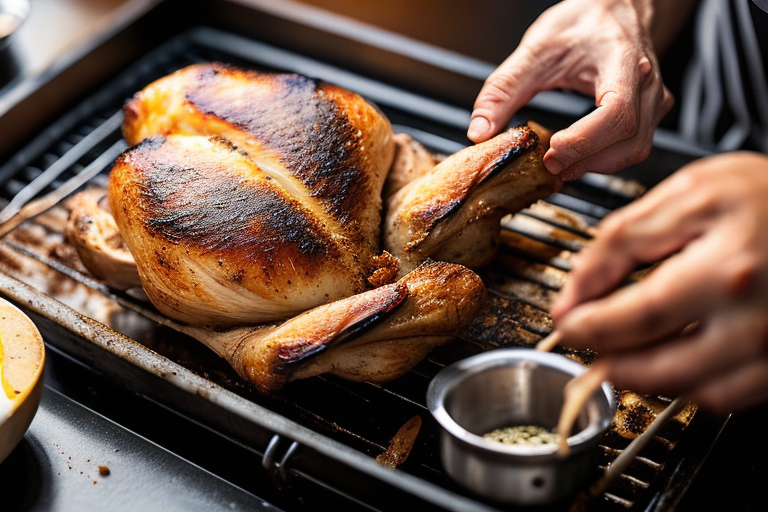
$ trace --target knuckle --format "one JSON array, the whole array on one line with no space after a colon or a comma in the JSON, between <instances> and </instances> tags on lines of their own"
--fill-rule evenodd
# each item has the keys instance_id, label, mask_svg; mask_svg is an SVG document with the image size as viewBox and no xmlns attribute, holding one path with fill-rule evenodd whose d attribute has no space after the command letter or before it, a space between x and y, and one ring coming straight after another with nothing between
<instances>
[{"instance_id":1,"label":"knuckle","mask_svg":"<svg viewBox=\"0 0 768 512\"><path fill-rule=\"evenodd\" d=\"M599 227L599 237L605 242L609 244L615 244L624 238L627 228L626 224L620 216L620 215L612 213L604 218Z\"/></svg>"},{"instance_id":2,"label":"knuckle","mask_svg":"<svg viewBox=\"0 0 768 512\"><path fill-rule=\"evenodd\" d=\"M675 103L675 97L668 88L664 86L661 92L662 96L659 107L660 113L662 116L667 114L673 107Z\"/></svg>"},{"instance_id":3,"label":"knuckle","mask_svg":"<svg viewBox=\"0 0 768 512\"><path fill-rule=\"evenodd\" d=\"M641 79L645 80L656 76L651 61L647 55L643 55L639 60L638 65L638 71Z\"/></svg>"},{"instance_id":4,"label":"knuckle","mask_svg":"<svg viewBox=\"0 0 768 512\"><path fill-rule=\"evenodd\" d=\"M754 289L760 269L760 265L756 258L745 256L738 261L730 264L724 272L725 276L724 280L726 293L733 298L738 298L747 296Z\"/></svg>"},{"instance_id":5,"label":"knuckle","mask_svg":"<svg viewBox=\"0 0 768 512\"><path fill-rule=\"evenodd\" d=\"M529 73L526 72L537 67L541 58L536 49L527 44L521 44L506 61L490 74L485 80L482 92L488 96L489 100L501 102L507 100Z\"/></svg>"},{"instance_id":6,"label":"knuckle","mask_svg":"<svg viewBox=\"0 0 768 512\"><path fill-rule=\"evenodd\" d=\"M537 39L535 35L531 35L526 42L520 45L516 51L521 61L532 64L539 62L544 59L546 54L552 53L544 50L547 46Z\"/></svg>"},{"instance_id":7,"label":"knuckle","mask_svg":"<svg viewBox=\"0 0 768 512\"><path fill-rule=\"evenodd\" d=\"M507 76L502 74L496 74L488 77L483 87L481 92L478 96L474 106L475 109L487 107L491 107L507 102L510 98L510 94L511 82Z\"/></svg>"},{"instance_id":8,"label":"knuckle","mask_svg":"<svg viewBox=\"0 0 768 512\"><path fill-rule=\"evenodd\" d=\"M652 140L650 139L638 139L634 144L632 150L627 153L626 156L623 167L639 163L647 159L651 155L652 149Z\"/></svg>"},{"instance_id":9,"label":"knuckle","mask_svg":"<svg viewBox=\"0 0 768 512\"><path fill-rule=\"evenodd\" d=\"M588 138L581 137L572 141L570 145L571 149L580 157L585 157L590 155L594 152L594 148L592 143Z\"/></svg>"},{"instance_id":10,"label":"knuckle","mask_svg":"<svg viewBox=\"0 0 768 512\"><path fill-rule=\"evenodd\" d=\"M511 74L503 71L489 75L485 83L486 90L490 95L500 97L505 97L509 95L509 91L515 84L515 79Z\"/></svg>"},{"instance_id":11,"label":"knuckle","mask_svg":"<svg viewBox=\"0 0 768 512\"><path fill-rule=\"evenodd\" d=\"M553 136L551 143L551 147L556 148L557 154L557 158L565 167L569 168L581 160L585 159L595 154L598 148L595 143L591 138L577 135L570 130L558 132Z\"/></svg>"},{"instance_id":12,"label":"knuckle","mask_svg":"<svg viewBox=\"0 0 768 512\"><path fill-rule=\"evenodd\" d=\"M640 84L645 87L660 85L659 89L663 88L661 73L658 68L658 65L655 65L655 59L652 61L647 54L643 54L638 61L638 76Z\"/></svg>"},{"instance_id":13,"label":"knuckle","mask_svg":"<svg viewBox=\"0 0 768 512\"><path fill-rule=\"evenodd\" d=\"M704 186L709 182L699 166L689 166L683 167L671 176L669 184L682 194L688 194L688 200L697 198L701 201L703 197L707 194L708 187Z\"/></svg>"},{"instance_id":14,"label":"knuckle","mask_svg":"<svg viewBox=\"0 0 768 512\"><path fill-rule=\"evenodd\" d=\"M624 140L632 138L637 135L639 127L639 121L636 109L624 101L620 108L615 111L609 121L610 130L615 133L619 139Z\"/></svg>"},{"instance_id":15,"label":"knuckle","mask_svg":"<svg viewBox=\"0 0 768 512\"><path fill-rule=\"evenodd\" d=\"M638 159L632 163L637 163L640 161L646 160L651 155L652 151L652 140L647 140L638 148L637 155Z\"/></svg>"},{"instance_id":16,"label":"knuckle","mask_svg":"<svg viewBox=\"0 0 768 512\"><path fill-rule=\"evenodd\" d=\"M606 121L607 129L613 133L616 140L625 140L633 137L638 133L639 125L639 114L632 98L626 95L622 95L614 91L609 91L603 94L600 104L608 109Z\"/></svg>"},{"instance_id":17,"label":"knuckle","mask_svg":"<svg viewBox=\"0 0 768 512\"><path fill-rule=\"evenodd\" d=\"M474 105L475 109L487 107L490 108L509 102L512 97L512 92L515 87L515 79L510 75L505 72L495 72L486 79L482 89L478 95Z\"/></svg>"}]
</instances>

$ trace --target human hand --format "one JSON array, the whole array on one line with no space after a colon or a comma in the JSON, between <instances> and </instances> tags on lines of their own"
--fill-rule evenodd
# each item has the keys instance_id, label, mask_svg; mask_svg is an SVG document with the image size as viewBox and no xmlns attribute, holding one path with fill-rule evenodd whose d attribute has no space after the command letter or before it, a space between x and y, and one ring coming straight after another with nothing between
<instances>
[{"instance_id":1,"label":"human hand","mask_svg":"<svg viewBox=\"0 0 768 512\"><path fill-rule=\"evenodd\" d=\"M565 0L548 9L529 27L516 50L488 77L476 100L467 136L475 142L482 142L504 129L516 111L530 101L538 92L558 88L574 90L595 97L597 109L553 136L551 146L543 159L547 169L567 180L577 179L586 172L612 173L645 159L650 152L653 132L663 117L672 107L673 97L661 81L658 63L650 42L651 6L650 0Z\"/></svg>"},{"instance_id":2,"label":"human hand","mask_svg":"<svg viewBox=\"0 0 768 512\"><path fill-rule=\"evenodd\" d=\"M742 152L704 158L687 165L632 204L608 216L599 227L593 242L576 256L572 271L551 312L565 345L576 348L592 348L608 363L609 379L619 388L644 393L665 393L686 396L707 409L720 413L741 409L768 400L768 220L768 156ZM667 258L637 282L612 293L638 265ZM699 326L689 334L679 336L685 328L696 321Z\"/></svg>"}]
</instances>

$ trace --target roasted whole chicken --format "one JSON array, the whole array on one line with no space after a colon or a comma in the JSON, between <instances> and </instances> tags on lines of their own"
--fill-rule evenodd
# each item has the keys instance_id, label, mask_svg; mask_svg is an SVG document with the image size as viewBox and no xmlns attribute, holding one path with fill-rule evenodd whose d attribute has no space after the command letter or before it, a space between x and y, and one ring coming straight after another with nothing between
<instances>
[{"instance_id":1,"label":"roasted whole chicken","mask_svg":"<svg viewBox=\"0 0 768 512\"><path fill-rule=\"evenodd\" d=\"M275 391L288 382L328 372L355 380L383 381L399 377L472 320L482 307L486 288L472 268L492 260L500 232L499 219L559 190L561 182L541 165L550 134L538 125L515 127L489 141L439 159L406 134L394 134L387 118L373 105L351 91L299 75L262 73L208 62L185 68L148 85L125 104L123 133L131 147L118 158L111 171L108 191L90 190L72 198L68 235L90 273L116 288L141 287L155 308L228 361L240 375L264 392Z\"/></svg>"}]
</instances>

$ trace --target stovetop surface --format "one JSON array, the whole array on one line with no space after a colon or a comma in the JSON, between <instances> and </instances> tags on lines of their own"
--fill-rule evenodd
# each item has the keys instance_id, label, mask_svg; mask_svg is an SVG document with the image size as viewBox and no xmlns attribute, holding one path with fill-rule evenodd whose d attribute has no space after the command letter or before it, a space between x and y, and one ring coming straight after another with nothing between
<instances>
[{"instance_id":1,"label":"stovetop surface","mask_svg":"<svg viewBox=\"0 0 768 512\"><path fill-rule=\"evenodd\" d=\"M38 413L21 442L0 466L0 488L3 492L3 510L9 512L43 512L83 510L137 511L207 510L300 511L312 510L316 503L299 502L274 492L271 484L258 475L259 455L243 455L241 447L158 405L125 391L66 357L49 349L46 364L46 383ZM698 512L708 510L727 510L735 512L756 512L768 510L768 498L762 490L768 474L768 441L762 427L768 420L768 405L733 415L701 470L677 508L677 512ZM182 437L200 439L195 450L190 452ZM110 474L102 476L98 466L105 466ZM747 439L751 449L743 449Z\"/></svg>"},{"instance_id":2,"label":"stovetop surface","mask_svg":"<svg viewBox=\"0 0 768 512\"><path fill-rule=\"evenodd\" d=\"M171 418L168 412L120 390L49 349L45 378L46 382L37 414L21 442L0 466L0 485L3 511L47 511L108 510L112 512L193 510L220 511L277 511L284 510L255 495L256 489L247 490L159 444L172 447L166 438L175 437L199 439L200 453L226 454L220 445L208 438L213 434L200 432L191 424L181 425L181 418ZM232 459L230 467L247 476L248 472L242 460Z\"/></svg>"}]
</instances>

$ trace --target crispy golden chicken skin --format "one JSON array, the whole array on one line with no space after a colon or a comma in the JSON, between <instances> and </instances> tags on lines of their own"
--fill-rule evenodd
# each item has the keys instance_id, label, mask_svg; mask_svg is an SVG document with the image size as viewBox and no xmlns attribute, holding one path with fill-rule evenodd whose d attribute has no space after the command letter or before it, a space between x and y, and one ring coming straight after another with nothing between
<instances>
[{"instance_id":1,"label":"crispy golden chicken skin","mask_svg":"<svg viewBox=\"0 0 768 512\"><path fill-rule=\"evenodd\" d=\"M368 260L378 251L382 187L392 162L394 147L390 122L376 107L358 95L343 88L296 74L271 74L236 68L217 63L204 63L184 68L154 82L136 94L125 104L123 132L129 144L134 145L146 138L173 134L213 136L224 140L247 158L254 159L264 172L317 213L336 235L345 238L354 245L362 260Z\"/></svg>"},{"instance_id":2,"label":"crispy golden chicken skin","mask_svg":"<svg viewBox=\"0 0 768 512\"><path fill-rule=\"evenodd\" d=\"M387 199L383 238L386 250L399 259L404 273L413 268L427 256L463 264L475 268L487 264L494 257L500 238L500 220L505 214L514 213L559 190L563 184L560 178L549 173L543 165L543 156L549 146L550 133L540 126L530 122L529 126L514 127L485 142L468 147L444 159L429 172L424 173L400 188Z\"/></svg>"},{"instance_id":3,"label":"crispy golden chicken skin","mask_svg":"<svg viewBox=\"0 0 768 512\"><path fill-rule=\"evenodd\" d=\"M109 197L116 222L137 264L143 287L151 301L166 315L183 322L216 326L239 325L287 318L308 309L364 290L366 270L349 240L333 231L331 225L256 164L222 141L205 137L169 135L147 139L119 158L111 172Z\"/></svg>"},{"instance_id":4,"label":"crispy golden chicken skin","mask_svg":"<svg viewBox=\"0 0 768 512\"><path fill-rule=\"evenodd\" d=\"M475 318L487 297L481 278L463 263L483 264L492 255L502 213L517 210L558 189L561 181L542 170L541 158L548 142L548 132L523 126L441 160L407 136L394 136L388 119L374 106L350 91L299 75L258 73L211 62L187 67L148 85L125 104L124 136L132 146L118 158L111 171L108 191L109 209L99 209L99 215L110 215L134 261L146 297L182 330L207 345L261 391L272 392L291 381L330 372L353 380L385 381L403 375L436 346L450 340ZM70 220L79 252L87 252L97 233L84 234L83 212L73 211ZM383 210L383 196L387 198L386 222ZM469 243L476 254L467 259ZM80 257L86 265L95 258ZM99 225L114 230L108 221Z\"/></svg>"},{"instance_id":5,"label":"crispy golden chicken skin","mask_svg":"<svg viewBox=\"0 0 768 512\"><path fill-rule=\"evenodd\" d=\"M380 250L381 192L395 150L389 121L372 105L351 91L296 75L264 74L212 63L188 67L154 82L138 93L125 105L124 137L135 146L119 158L110 176L110 198L116 222L137 262L146 293L161 311L180 321L222 326L284 319L305 310L364 290Z\"/></svg>"}]
</instances>

